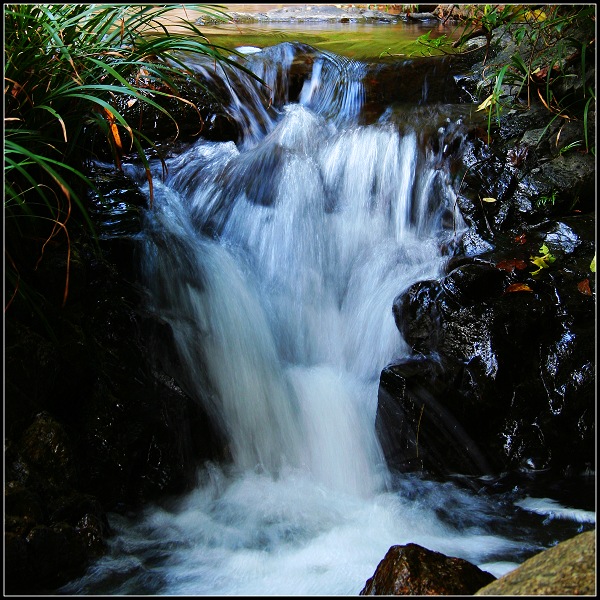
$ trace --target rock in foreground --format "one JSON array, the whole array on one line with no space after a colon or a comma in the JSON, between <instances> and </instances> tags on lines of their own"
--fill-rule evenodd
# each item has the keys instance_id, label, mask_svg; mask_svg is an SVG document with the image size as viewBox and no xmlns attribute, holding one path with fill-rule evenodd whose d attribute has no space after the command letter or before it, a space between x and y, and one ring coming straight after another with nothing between
<instances>
[{"instance_id":1,"label":"rock in foreground","mask_svg":"<svg viewBox=\"0 0 600 600\"><path fill-rule=\"evenodd\" d=\"M595 530L576 536L536 555L526 561L516 569L477 591L476 595L596 595L596 567Z\"/></svg>"},{"instance_id":2,"label":"rock in foreground","mask_svg":"<svg viewBox=\"0 0 600 600\"><path fill-rule=\"evenodd\" d=\"M440 553L428 550L416 544L411 543L406 545L396 545L391 547L384 558L379 564L373 576L366 583L359 595L470 595L495 580L494 576L463 559L446 556Z\"/></svg>"}]
</instances>

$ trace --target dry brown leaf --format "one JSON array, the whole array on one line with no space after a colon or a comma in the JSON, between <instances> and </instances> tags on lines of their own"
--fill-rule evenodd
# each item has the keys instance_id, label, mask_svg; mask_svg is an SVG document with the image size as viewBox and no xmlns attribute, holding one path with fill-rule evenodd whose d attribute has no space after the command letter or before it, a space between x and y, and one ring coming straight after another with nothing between
<instances>
[{"instance_id":1,"label":"dry brown leaf","mask_svg":"<svg viewBox=\"0 0 600 600\"><path fill-rule=\"evenodd\" d=\"M496 263L496 268L507 271L512 272L516 269L521 270L527 268L527 263L520 259L508 259Z\"/></svg>"},{"instance_id":2,"label":"dry brown leaf","mask_svg":"<svg viewBox=\"0 0 600 600\"><path fill-rule=\"evenodd\" d=\"M526 235L524 234L520 234L514 238L514 241L519 244L525 244L526 242Z\"/></svg>"},{"instance_id":3,"label":"dry brown leaf","mask_svg":"<svg viewBox=\"0 0 600 600\"><path fill-rule=\"evenodd\" d=\"M585 295L591 296L592 294L591 287L590 289L589 279L585 279L580 282L577 285L579 292Z\"/></svg>"},{"instance_id":4,"label":"dry brown leaf","mask_svg":"<svg viewBox=\"0 0 600 600\"><path fill-rule=\"evenodd\" d=\"M506 288L506 289L504 293L521 292L530 292L534 291L526 284L522 283L515 283L510 285Z\"/></svg>"}]
</instances>

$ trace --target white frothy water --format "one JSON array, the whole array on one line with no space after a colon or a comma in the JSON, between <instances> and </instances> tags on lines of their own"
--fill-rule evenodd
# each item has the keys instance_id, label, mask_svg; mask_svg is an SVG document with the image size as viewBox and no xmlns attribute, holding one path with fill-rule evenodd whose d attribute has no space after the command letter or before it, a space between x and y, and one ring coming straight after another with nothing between
<instances>
[{"instance_id":1,"label":"white frothy water","mask_svg":"<svg viewBox=\"0 0 600 600\"><path fill-rule=\"evenodd\" d=\"M499 510L488 501L448 484L435 484L408 477L393 481L387 470L374 428L379 374L387 364L409 352L393 321L393 298L417 280L439 276L444 260L439 246L455 234L442 226L442 215L455 210L453 181L436 156L424 150L417 129L400 130L388 120L362 127L354 120L362 102L358 77L341 91L322 74L333 65L328 57L320 57L296 104L284 103L277 116L257 116L235 94L239 116L249 133L241 145L202 141L169 162L169 175L164 182L155 181L154 208L149 212L144 271L152 295L151 308L171 325L187 390L194 390L228 440L233 463L225 467L209 464L200 471L197 489L167 507L152 507L133 523L114 515L115 536L110 555L98 561L86 576L63 590L78 593L205 595L357 595L391 545L411 542L480 564L498 576L516 565L506 561L532 545L491 533L491 523L499 517ZM279 63L291 64L293 53L286 44L276 53ZM270 69L268 60L259 75L274 81L283 75ZM338 118L327 117L333 106Z\"/></svg>"},{"instance_id":2,"label":"white frothy water","mask_svg":"<svg viewBox=\"0 0 600 600\"><path fill-rule=\"evenodd\" d=\"M535 498L527 496L527 497L514 503L525 510L546 516L547 520L558 519L570 520L583 523L596 523L596 512L562 506L557 500L547 498Z\"/></svg>"},{"instance_id":3,"label":"white frothy water","mask_svg":"<svg viewBox=\"0 0 600 600\"><path fill-rule=\"evenodd\" d=\"M121 594L212 595L357 595L389 548L396 544L417 543L427 548L476 562L502 555L517 555L525 545L486 532L483 520L490 509L484 502L448 486L444 489L424 486L416 480L410 483L416 494L405 497L402 493L382 492L365 497L339 491L316 482L311 472L284 468L277 477L248 470L227 473L210 464L203 472L196 490L170 507L149 509L144 518L132 525L119 517L114 518L113 525L119 533L113 545L113 556L99 561L87 576L65 592L97 591ZM455 505L458 520L474 520L459 528L441 520L437 512L448 502ZM497 576L507 569L506 564L490 562L486 568Z\"/></svg>"},{"instance_id":4,"label":"white frothy water","mask_svg":"<svg viewBox=\"0 0 600 600\"><path fill-rule=\"evenodd\" d=\"M172 248L186 258L178 276L177 259L164 249L146 253L153 257L148 278L166 304L168 318L176 333L181 360L190 376L204 364L216 394L210 408L228 434L236 465L271 470L277 465L305 466L327 486L369 494L381 487L382 458L373 429L379 374L384 366L407 351L395 325L391 309L395 295L419 278L437 276L443 263L436 235L441 229L435 210L426 212L430 227L423 227L424 217L411 222L411 206L431 202L430 196L412 184L418 172L427 182L438 176L425 157L419 162L415 133L403 137L389 124L339 130L301 105L287 105L274 129L256 146L240 152L229 144L201 143L181 161L170 165L171 176L164 185L157 185L152 228L162 240L168 231L177 241ZM448 198L436 198L437 205L448 205ZM187 387L201 389L202 380ZM213 231L215 239L207 238L205 230Z\"/></svg>"},{"instance_id":5,"label":"white frothy water","mask_svg":"<svg viewBox=\"0 0 600 600\"><path fill-rule=\"evenodd\" d=\"M402 167L403 152L392 161L389 150L407 147L410 165L415 165L415 135L403 142L390 125L333 132L329 124L301 105L289 105L262 145L240 153L231 144L199 143L198 147L170 165L171 178L155 187L155 206L149 226L159 241L149 241L147 277L161 303L154 308L172 325L182 362L191 381L187 389L202 389L206 371L214 390L208 408L226 432L236 466L274 471L283 464L308 469L323 484L362 495L381 489L382 457L373 429L379 374L387 363L407 350L393 320L391 308L396 293L419 277L437 275L442 263L437 240L411 232L409 222L400 229L393 215L412 203L411 185L394 186L404 177L415 178ZM255 181L262 157L279 155L269 179ZM214 230L216 240L202 233L206 228Z\"/></svg>"}]
</instances>

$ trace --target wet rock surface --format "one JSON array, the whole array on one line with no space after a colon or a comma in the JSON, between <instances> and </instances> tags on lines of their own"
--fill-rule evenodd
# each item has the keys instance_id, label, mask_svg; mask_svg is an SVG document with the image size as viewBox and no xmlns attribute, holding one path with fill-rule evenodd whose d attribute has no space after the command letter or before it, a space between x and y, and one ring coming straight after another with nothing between
<instances>
[{"instance_id":1,"label":"wet rock surface","mask_svg":"<svg viewBox=\"0 0 600 600\"><path fill-rule=\"evenodd\" d=\"M494 576L463 559L448 556L428 550L416 544L408 544L403 546L392 546L378 566L372 578L368 580L359 595L470 595L495 580Z\"/></svg>"},{"instance_id":2,"label":"wet rock surface","mask_svg":"<svg viewBox=\"0 0 600 600\"><path fill-rule=\"evenodd\" d=\"M38 275L49 295L40 306L45 319L36 318L18 304L6 322L5 353L6 383L5 412L5 496L6 592L13 594L49 593L82 572L92 559L103 554L111 532L106 513L133 511L148 502L192 488L197 467L204 459L220 456L221 439L197 404L177 384L169 371L169 328L141 309L142 290L134 277L141 196L131 181L98 166L94 173L100 189L108 196L118 191L117 210L110 202L91 212L99 234L100 253L85 235L72 247L70 292L66 306L59 310L51 300L63 292L65 255L49 248L47 259L41 263Z\"/></svg>"},{"instance_id":3,"label":"wet rock surface","mask_svg":"<svg viewBox=\"0 0 600 600\"><path fill-rule=\"evenodd\" d=\"M577 215L529 232L517 243L499 244L494 251L448 262L449 273L439 280L418 282L394 302L394 313L399 329L416 354L384 370L381 377L377 427L389 462L399 470L419 468L435 473L491 474L513 469L548 469L584 471L593 467L595 378L594 371L595 323L595 281L588 265L594 255L593 215ZM537 266L531 262L543 244L556 254L556 261L536 274Z\"/></svg>"},{"instance_id":4,"label":"wet rock surface","mask_svg":"<svg viewBox=\"0 0 600 600\"><path fill-rule=\"evenodd\" d=\"M168 114L149 106L142 107L139 103L119 107L123 115L128 122L138 123L141 131L154 141L173 141L188 142L196 140L199 136L216 141L236 140L239 134L236 125L223 109L224 100L227 96L226 90L212 85L201 85L188 79L181 80L172 96L158 96L154 99Z\"/></svg>"},{"instance_id":5,"label":"wet rock surface","mask_svg":"<svg viewBox=\"0 0 600 600\"><path fill-rule=\"evenodd\" d=\"M594 466L596 277L590 265L595 255L595 157L578 144L586 135L582 122L556 123L543 105L534 103L528 110L514 109L503 113L500 123L492 121L487 132L474 127L462 147L465 171L456 201L469 227L448 262L445 275L435 280L417 282L395 300L393 310L398 328L414 354L382 371L376 427L389 463L400 471L424 470L429 473L497 474L509 470L541 471L552 468L557 473L585 472ZM456 79L467 92L465 81L482 81L484 62L475 63ZM508 60L515 48L492 44L487 62Z\"/></svg>"}]
</instances>

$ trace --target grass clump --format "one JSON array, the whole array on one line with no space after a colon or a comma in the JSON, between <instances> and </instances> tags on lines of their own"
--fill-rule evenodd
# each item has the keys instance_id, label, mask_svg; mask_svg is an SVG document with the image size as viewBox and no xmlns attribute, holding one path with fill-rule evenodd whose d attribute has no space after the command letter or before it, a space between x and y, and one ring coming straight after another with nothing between
<instances>
[{"instance_id":1,"label":"grass clump","mask_svg":"<svg viewBox=\"0 0 600 600\"><path fill-rule=\"evenodd\" d=\"M506 109L528 109L535 102L539 102L547 109L549 116L548 128L555 122L581 121L583 128L582 150L595 154L595 148L590 142L589 131L592 125L588 122L590 114L595 112L595 87L589 67L594 62L595 50L596 5L498 5L483 4L479 5L462 5L458 27L462 30L457 40L431 40L422 35L419 43L437 50L452 49L462 52L472 52L471 39L485 39L485 50L483 78L479 86L482 99L479 109L488 112L488 143L493 119L499 123L501 113ZM492 46L500 50L495 58L491 58ZM511 49L507 52L501 49L502 45Z\"/></svg>"},{"instance_id":2,"label":"grass clump","mask_svg":"<svg viewBox=\"0 0 600 600\"><path fill-rule=\"evenodd\" d=\"M20 297L27 301L30 278L38 267L48 246L63 244L66 249L66 269L62 302L66 303L69 287L70 229L74 221L92 226L86 211L85 193L93 186L85 174L85 163L91 158L90 141L97 134L106 139L115 168L120 168L122 155L135 150L145 167L151 191L152 179L144 148L154 144L126 118L117 107L137 102L172 117L162 105L161 98L176 98L182 103L193 104L179 96L178 87L184 78L204 87L185 66L182 53L199 54L236 69L246 69L230 57L226 49L212 44L193 23L190 11L203 13L213 20L228 21L229 17L214 5L139 5L24 4L4 6L5 38L5 254L6 276L5 310ZM174 15L181 15L185 16L178 18L178 32L174 33L164 24Z\"/></svg>"}]
</instances>

